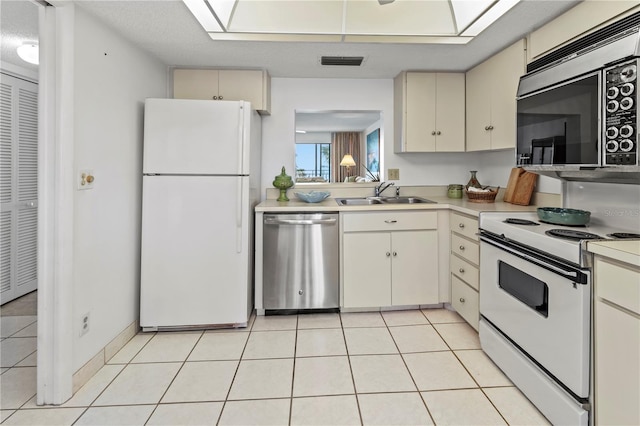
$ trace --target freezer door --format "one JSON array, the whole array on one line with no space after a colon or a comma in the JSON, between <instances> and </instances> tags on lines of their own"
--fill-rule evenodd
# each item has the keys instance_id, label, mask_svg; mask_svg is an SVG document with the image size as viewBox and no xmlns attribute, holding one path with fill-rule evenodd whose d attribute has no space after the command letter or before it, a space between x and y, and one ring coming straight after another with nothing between
<instances>
[{"instance_id":1,"label":"freezer door","mask_svg":"<svg viewBox=\"0 0 640 426\"><path fill-rule=\"evenodd\" d=\"M249 124L247 106L245 102L171 99L146 99L145 104L144 133L144 154L143 173L148 174L234 175L249 175L249 156L248 129Z\"/></svg>"},{"instance_id":2,"label":"freezer door","mask_svg":"<svg viewBox=\"0 0 640 426\"><path fill-rule=\"evenodd\" d=\"M180 327L217 324L247 323L252 290L252 275L250 256L252 250L249 237L250 209L246 200L248 196L248 177L143 176L143 208L141 262L141 315L140 322L142 327Z\"/></svg>"}]
</instances>

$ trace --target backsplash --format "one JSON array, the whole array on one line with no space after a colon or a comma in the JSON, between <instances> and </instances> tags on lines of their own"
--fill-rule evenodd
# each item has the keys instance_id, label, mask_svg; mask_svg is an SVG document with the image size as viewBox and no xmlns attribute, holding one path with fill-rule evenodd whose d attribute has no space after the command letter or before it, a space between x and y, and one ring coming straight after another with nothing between
<instances>
[{"instance_id":1,"label":"backsplash","mask_svg":"<svg viewBox=\"0 0 640 426\"><path fill-rule=\"evenodd\" d=\"M566 182L563 200L564 207L587 210L591 212L591 223L602 224L615 222L615 226L640 232L640 186L627 184L613 184L590 182Z\"/></svg>"}]
</instances>

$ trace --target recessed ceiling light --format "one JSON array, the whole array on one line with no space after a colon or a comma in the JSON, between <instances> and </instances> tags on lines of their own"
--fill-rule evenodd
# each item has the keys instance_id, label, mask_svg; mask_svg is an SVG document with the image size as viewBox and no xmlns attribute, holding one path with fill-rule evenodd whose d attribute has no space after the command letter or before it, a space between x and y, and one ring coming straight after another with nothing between
<instances>
[{"instance_id":1,"label":"recessed ceiling light","mask_svg":"<svg viewBox=\"0 0 640 426\"><path fill-rule=\"evenodd\" d=\"M17 53L20 58L26 62L36 65L40 64L39 63L39 48L37 43L29 42L23 44L17 48Z\"/></svg>"}]
</instances>

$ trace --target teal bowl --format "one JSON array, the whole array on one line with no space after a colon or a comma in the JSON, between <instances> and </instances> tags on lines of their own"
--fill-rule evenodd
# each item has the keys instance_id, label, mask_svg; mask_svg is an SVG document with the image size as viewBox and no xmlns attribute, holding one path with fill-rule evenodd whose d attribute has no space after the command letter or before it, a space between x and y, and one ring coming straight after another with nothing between
<instances>
[{"instance_id":1,"label":"teal bowl","mask_svg":"<svg viewBox=\"0 0 640 426\"><path fill-rule=\"evenodd\" d=\"M330 196L330 192L324 191L311 191L306 193L300 192L295 192L295 196L299 199L305 202L310 203L316 203L320 202Z\"/></svg>"},{"instance_id":2,"label":"teal bowl","mask_svg":"<svg viewBox=\"0 0 640 426\"><path fill-rule=\"evenodd\" d=\"M537 209L537 214L539 219L544 222L553 224L571 226L582 226L587 224L590 220L591 213L588 211L567 208L547 207L542 207Z\"/></svg>"}]
</instances>

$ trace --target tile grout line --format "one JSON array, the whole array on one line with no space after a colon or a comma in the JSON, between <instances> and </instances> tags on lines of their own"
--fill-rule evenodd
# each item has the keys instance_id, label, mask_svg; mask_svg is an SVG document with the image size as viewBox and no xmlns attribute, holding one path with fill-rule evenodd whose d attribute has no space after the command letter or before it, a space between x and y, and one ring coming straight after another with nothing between
<instances>
[{"instance_id":1,"label":"tile grout line","mask_svg":"<svg viewBox=\"0 0 640 426\"><path fill-rule=\"evenodd\" d=\"M253 328L257 319L257 313L256 316L251 324L251 326L248 330L247 337L240 355L231 381L229 387L218 416L217 420L215 424L219 425L220 422L230 395L231 390L237 376L238 371L243 359L244 353L245 352L252 334L254 332Z\"/></svg>"},{"instance_id":2,"label":"tile grout line","mask_svg":"<svg viewBox=\"0 0 640 426\"><path fill-rule=\"evenodd\" d=\"M293 398L295 379L296 356L297 352L298 333L299 323L299 315L296 314L296 322L294 344L293 364L292 373L291 390L290 394L289 403L289 408L288 425L291 425L293 412Z\"/></svg>"},{"instance_id":3,"label":"tile grout line","mask_svg":"<svg viewBox=\"0 0 640 426\"><path fill-rule=\"evenodd\" d=\"M189 357L193 352L193 351L204 335L204 330L200 330L200 335L194 344L192 348L191 348L170 382L158 400L154 405L155 405L151 412L144 423L146 426L157 409L161 402L164 397L186 364ZM150 342L153 339L149 339Z\"/></svg>"},{"instance_id":4,"label":"tile grout line","mask_svg":"<svg viewBox=\"0 0 640 426\"><path fill-rule=\"evenodd\" d=\"M355 383L355 379L353 373L353 368L351 362L351 355L349 354L349 350L346 338L345 330L343 322L341 313L338 313L340 321L342 334L345 347L346 355L349 366L353 388L361 426L363 426L364 422L360 405L360 401L359 401L357 388Z\"/></svg>"}]
</instances>

